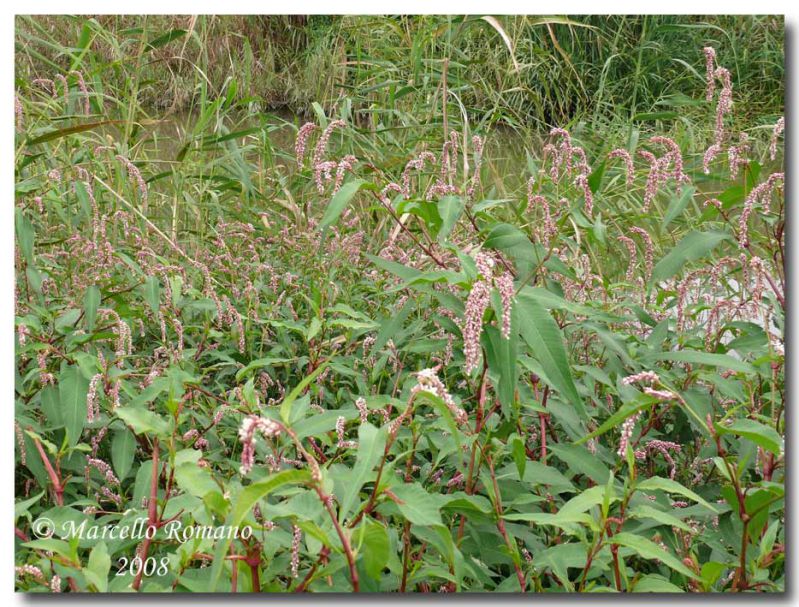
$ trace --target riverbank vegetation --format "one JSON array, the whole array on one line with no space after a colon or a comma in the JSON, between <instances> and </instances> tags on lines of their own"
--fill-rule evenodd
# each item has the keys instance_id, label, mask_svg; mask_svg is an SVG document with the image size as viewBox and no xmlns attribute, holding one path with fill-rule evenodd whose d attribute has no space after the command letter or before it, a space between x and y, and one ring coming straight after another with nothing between
<instances>
[{"instance_id":1,"label":"riverbank vegetation","mask_svg":"<svg viewBox=\"0 0 799 607\"><path fill-rule=\"evenodd\" d=\"M15 528L17 590L35 592L778 592L784 590L785 269L783 25L781 18L577 17L136 17L18 17L16 45ZM153 537L70 538L64 529L95 525L154 529ZM174 520L183 528L253 529L252 535L171 538L165 531Z\"/></svg>"}]
</instances>

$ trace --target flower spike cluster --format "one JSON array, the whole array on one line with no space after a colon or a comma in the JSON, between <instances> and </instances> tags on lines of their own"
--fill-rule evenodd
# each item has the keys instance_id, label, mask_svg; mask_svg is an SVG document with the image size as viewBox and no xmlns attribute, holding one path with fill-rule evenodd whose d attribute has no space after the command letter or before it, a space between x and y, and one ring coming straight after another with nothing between
<instances>
[{"instance_id":1,"label":"flower spike cluster","mask_svg":"<svg viewBox=\"0 0 799 607\"><path fill-rule=\"evenodd\" d=\"M254 465L255 446L257 439L257 432L259 432L266 438L274 438L280 435L282 429L279 423L272 420L255 415L250 415L243 420L243 421L238 433L243 446L241 457L241 462L240 473L244 475L248 474Z\"/></svg>"},{"instance_id":2,"label":"flower spike cluster","mask_svg":"<svg viewBox=\"0 0 799 607\"><path fill-rule=\"evenodd\" d=\"M421 391L426 391L431 393L440 398L445 404L459 425L466 423L467 419L467 415L465 411L456 404L453 398L441 380L439 379L435 368L427 368L417 373L417 384L412 388L411 393L415 394Z\"/></svg>"},{"instance_id":3,"label":"flower spike cluster","mask_svg":"<svg viewBox=\"0 0 799 607\"><path fill-rule=\"evenodd\" d=\"M476 368L479 362L481 353L480 340L483 324L483 316L490 303L491 287L496 287L500 294L502 302L502 321L501 330L502 336L506 339L510 338L511 326L511 311L515 290L512 275L506 271L499 276L494 277L495 261L490 255L481 252L474 258L480 276L473 284L466 302L462 331L464 344L465 371L468 375Z\"/></svg>"}]
</instances>

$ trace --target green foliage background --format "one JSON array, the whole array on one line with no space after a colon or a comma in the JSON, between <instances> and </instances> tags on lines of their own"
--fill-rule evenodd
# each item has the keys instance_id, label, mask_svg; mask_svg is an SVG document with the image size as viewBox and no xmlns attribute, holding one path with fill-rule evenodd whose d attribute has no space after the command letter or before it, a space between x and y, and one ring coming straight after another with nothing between
<instances>
[{"instance_id":1,"label":"green foliage background","mask_svg":"<svg viewBox=\"0 0 799 607\"><path fill-rule=\"evenodd\" d=\"M784 107L783 20L779 17L66 17L18 17L16 47L15 232L16 236L15 533L17 588L22 591L141 592L452 592L713 592L785 590L784 331L785 316L783 138L773 130ZM479 367L465 373L463 318L475 284L511 276L514 294L508 337L502 337L503 304L496 288L480 318ZM35 538L40 519L122 525L144 518L160 529L153 541ZM704 46L732 73L733 101L720 152L704 171L706 150L713 143L717 100L705 100ZM663 178L648 209L643 203L652 173L644 152L667 157L655 135L669 135L679 150L688 181ZM322 130L337 118L345 125L333 132L322 159L358 158L337 191L309 165ZM587 157L583 184L565 166L554 176L551 127L563 127ZM253 525L254 538L170 540L164 526L176 520L185 526ZM279 423L280 435L257 439L253 471L241 471L245 419ZM437 158L411 174L407 192L386 189L423 150ZM317 122L301 167L292 146L303 121ZM160 568L140 577L120 564L138 553ZM746 163L732 171L727 153L747 135ZM442 160L453 130L460 150L453 168ZM621 147L633 156L629 182L623 162L607 154ZM495 261L490 277L477 269L483 253ZM658 374L650 383L624 379L647 370ZM449 194L428 195L443 174ZM420 385L431 367L443 383ZM679 445L658 450L652 440Z\"/></svg>"}]
</instances>

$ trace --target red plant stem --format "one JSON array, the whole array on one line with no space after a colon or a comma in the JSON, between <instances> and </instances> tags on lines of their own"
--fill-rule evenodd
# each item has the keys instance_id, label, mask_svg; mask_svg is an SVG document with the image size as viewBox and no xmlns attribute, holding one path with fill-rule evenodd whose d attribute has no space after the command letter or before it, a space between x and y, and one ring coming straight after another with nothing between
<instances>
[{"instance_id":1,"label":"red plant stem","mask_svg":"<svg viewBox=\"0 0 799 607\"><path fill-rule=\"evenodd\" d=\"M339 523L336 515L332 507L332 497L324 493L317 484L314 488L329 514L341 542L348 563L353 592L359 592L359 578L354 557L349 541Z\"/></svg>"},{"instance_id":2,"label":"red plant stem","mask_svg":"<svg viewBox=\"0 0 799 607\"><path fill-rule=\"evenodd\" d=\"M318 560L312 567L302 581L294 590L295 593L300 593L304 592L308 584L315 573L317 569L318 565Z\"/></svg>"},{"instance_id":3,"label":"red plant stem","mask_svg":"<svg viewBox=\"0 0 799 607\"><path fill-rule=\"evenodd\" d=\"M547 449L546 434L547 430L546 425L546 418L545 414L539 413L540 431L541 440L540 453L540 459L542 463L546 463L547 453Z\"/></svg>"},{"instance_id":4,"label":"red plant stem","mask_svg":"<svg viewBox=\"0 0 799 607\"><path fill-rule=\"evenodd\" d=\"M349 528L355 527L365 514L369 514L374 508L378 494L379 487L384 467L391 448L396 438L396 434L389 434L384 451L383 457L380 463L377 474L370 497L365 507L359 511L355 517L347 524ZM408 415L413 419L413 396L408 404Z\"/></svg>"},{"instance_id":5,"label":"red plant stem","mask_svg":"<svg viewBox=\"0 0 799 607\"><path fill-rule=\"evenodd\" d=\"M726 458L726 451L721 442L720 437L710 425L711 434L715 440L718 453L724 463L733 486L738 504L738 515L743 524L739 566L735 574L733 582L733 588L740 590L744 590L748 588L746 576L746 556L748 541L748 528L751 517L747 514L745 506L746 491L743 490L733 468Z\"/></svg>"},{"instance_id":6,"label":"red plant stem","mask_svg":"<svg viewBox=\"0 0 799 607\"><path fill-rule=\"evenodd\" d=\"M252 593L260 593L261 589L260 590L259 567L259 563L249 563L250 568L251 572L252 582Z\"/></svg>"},{"instance_id":7,"label":"red plant stem","mask_svg":"<svg viewBox=\"0 0 799 607\"><path fill-rule=\"evenodd\" d=\"M599 540L595 546L590 550L585 564L581 578L579 589L580 593L584 588L585 584L588 571L589 571L595 556L599 551L603 544L603 541L602 541L605 529L603 529L600 535Z\"/></svg>"},{"instance_id":8,"label":"red plant stem","mask_svg":"<svg viewBox=\"0 0 799 607\"><path fill-rule=\"evenodd\" d=\"M349 522L348 527L353 528L361 520L363 516L371 512L375 504L383 470L390 447L393 441L389 441L385 447L384 454L379 466L371 495L365 507Z\"/></svg>"},{"instance_id":9,"label":"red plant stem","mask_svg":"<svg viewBox=\"0 0 799 607\"><path fill-rule=\"evenodd\" d=\"M353 592L359 592L359 579L354 556L349 541L340 524L332 506L333 498L324 492L321 485L321 472L317 460L305 449L297 435L292 429L281 424L281 428L291 439L299 452L309 465L314 472L312 486L328 513L339 537L346 559L348 563Z\"/></svg>"},{"instance_id":10,"label":"red plant stem","mask_svg":"<svg viewBox=\"0 0 799 607\"><path fill-rule=\"evenodd\" d=\"M253 593L260 593L261 589L260 584L260 578L259 569L261 562L261 546L257 542L253 543L248 541L246 544L247 552L246 557L243 559L250 568L251 576L251 585Z\"/></svg>"},{"instance_id":11,"label":"red plant stem","mask_svg":"<svg viewBox=\"0 0 799 607\"><path fill-rule=\"evenodd\" d=\"M548 423L547 419L548 415L543 413L539 413L541 444L541 452L540 459L542 463L546 463L547 453L547 446L546 435ZM542 407L546 408L546 406L549 394L549 387L545 386L542 398Z\"/></svg>"},{"instance_id":12,"label":"red plant stem","mask_svg":"<svg viewBox=\"0 0 799 607\"><path fill-rule=\"evenodd\" d=\"M617 591L621 592L622 590L620 571L618 556L618 545L614 543L611 547L611 551L613 559L614 567L614 577Z\"/></svg>"},{"instance_id":13,"label":"red plant stem","mask_svg":"<svg viewBox=\"0 0 799 607\"><path fill-rule=\"evenodd\" d=\"M153 444L152 476L150 486L150 494L148 502L148 528L158 526L157 494L158 488L159 466L159 446L158 439L155 438ZM146 560L151 542L150 534L148 534L143 542L140 556L142 563ZM132 585L133 590L138 591L141 585L144 568L143 566L137 574Z\"/></svg>"},{"instance_id":14,"label":"red plant stem","mask_svg":"<svg viewBox=\"0 0 799 607\"><path fill-rule=\"evenodd\" d=\"M33 442L37 449L43 462L49 477L53 485L56 504L59 506L63 506L63 492L64 490L60 479L50 462L38 438L33 438Z\"/></svg>"},{"instance_id":15,"label":"red plant stem","mask_svg":"<svg viewBox=\"0 0 799 607\"><path fill-rule=\"evenodd\" d=\"M317 560L300 584L295 588L294 592L299 593L304 592L312 579L320 564L326 564L329 554L329 548L324 545L320 551L320 554Z\"/></svg>"},{"instance_id":16,"label":"red plant stem","mask_svg":"<svg viewBox=\"0 0 799 607\"><path fill-rule=\"evenodd\" d=\"M784 296L778 288L773 279L769 273L763 270L763 274L768 282L771 288L778 300L783 310L785 309L785 300ZM751 243L747 243L746 248L751 255L755 255L752 251Z\"/></svg>"},{"instance_id":17,"label":"red plant stem","mask_svg":"<svg viewBox=\"0 0 799 607\"><path fill-rule=\"evenodd\" d=\"M429 247L425 246L416 236L401 220L397 215L393 208L388 205L383 204L377 192L372 192L380 201L382 206L388 210L392 217L398 224L424 252L426 254L440 267L445 269L447 268L446 264L439 259L432 251Z\"/></svg>"},{"instance_id":18,"label":"red plant stem","mask_svg":"<svg viewBox=\"0 0 799 607\"><path fill-rule=\"evenodd\" d=\"M763 272L763 273L770 285L782 308L785 309L785 300L784 296L778 289L771 276L767 272Z\"/></svg>"},{"instance_id":19,"label":"red plant stem","mask_svg":"<svg viewBox=\"0 0 799 607\"><path fill-rule=\"evenodd\" d=\"M497 516L497 527L503 537L510 552L515 552L515 547L506 530L503 518L503 510L501 500L501 496L496 478L495 470L493 464L493 458L486 456L484 457L488 464L496 501L495 508ZM524 574L517 562L513 559L513 563L522 593L526 592L526 582Z\"/></svg>"},{"instance_id":20,"label":"red plant stem","mask_svg":"<svg viewBox=\"0 0 799 607\"><path fill-rule=\"evenodd\" d=\"M481 378L481 382L479 390L474 434L479 434L487 418L484 414L484 406L487 395L487 376L488 366L484 354L483 361L483 368ZM471 494L473 490L472 482L476 460L478 444L476 439L472 447L469 467L465 483L465 490L467 494ZM460 545L465 530L466 516L462 514L460 519L457 536L457 544Z\"/></svg>"},{"instance_id":21,"label":"red plant stem","mask_svg":"<svg viewBox=\"0 0 799 607\"><path fill-rule=\"evenodd\" d=\"M231 585L231 593L237 593L238 566L236 560L232 560ZM231 553L233 548L231 544Z\"/></svg>"},{"instance_id":22,"label":"red plant stem","mask_svg":"<svg viewBox=\"0 0 799 607\"><path fill-rule=\"evenodd\" d=\"M403 532L403 541L404 545L403 550L403 569L401 583L399 591L403 593L406 591L407 580L409 568L410 546L409 534L410 530L410 523L405 520Z\"/></svg>"}]
</instances>

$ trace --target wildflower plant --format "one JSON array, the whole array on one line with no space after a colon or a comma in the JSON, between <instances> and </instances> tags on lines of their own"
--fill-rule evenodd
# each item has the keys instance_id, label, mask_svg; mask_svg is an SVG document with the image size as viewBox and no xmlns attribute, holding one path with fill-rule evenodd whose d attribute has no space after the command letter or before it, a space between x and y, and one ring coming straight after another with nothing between
<instances>
[{"instance_id":1,"label":"wildflower plant","mask_svg":"<svg viewBox=\"0 0 799 607\"><path fill-rule=\"evenodd\" d=\"M117 112L113 87L99 88L107 72L90 67L18 80L16 88L15 297L15 577L18 590L33 592L671 592L782 591L785 584L785 422L784 119L766 115L757 129L739 125L736 78L722 53L699 45L693 59L700 86L674 126L659 119L595 133L584 124L557 127L518 143L527 158L512 170L496 170L497 147L487 121L460 122L452 107L418 142L382 125L393 118L366 105L314 106L313 121L267 118L243 128L233 117L238 84L209 99L179 147L163 157L159 134L145 119L92 127L94 112ZM136 525L153 534L73 539L68 529ZM154 53L184 29L148 41ZM395 91L399 109L417 83ZM440 81L445 104L456 94Z\"/></svg>"}]
</instances>

